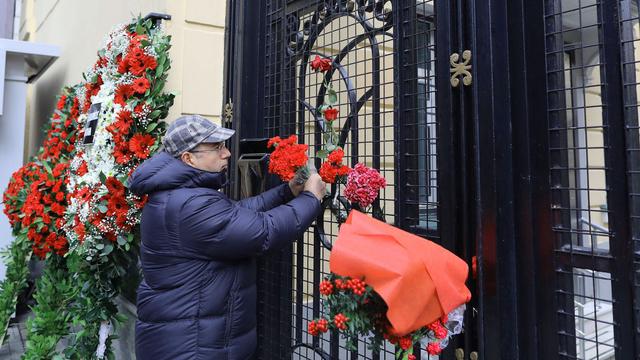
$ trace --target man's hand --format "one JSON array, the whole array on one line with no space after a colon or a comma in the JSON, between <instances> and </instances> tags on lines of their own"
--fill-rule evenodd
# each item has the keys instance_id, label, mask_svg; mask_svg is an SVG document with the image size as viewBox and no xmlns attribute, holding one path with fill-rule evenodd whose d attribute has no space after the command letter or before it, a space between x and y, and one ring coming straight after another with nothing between
<instances>
[{"instance_id":1,"label":"man's hand","mask_svg":"<svg viewBox=\"0 0 640 360\"><path fill-rule=\"evenodd\" d=\"M305 183L303 183L299 184L296 177L293 177L288 183L291 190L294 196L296 197L303 191L305 187Z\"/></svg>"},{"instance_id":2,"label":"man's hand","mask_svg":"<svg viewBox=\"0 0 640 360\"><path fill-rule=\"evenodd\" d=\"M326 192L326 183L322 181L322 178L316 173L310 175L309 179L307 181L304 185L304 190L313 193L321 202Z\"/></svg>"}]
</instances>

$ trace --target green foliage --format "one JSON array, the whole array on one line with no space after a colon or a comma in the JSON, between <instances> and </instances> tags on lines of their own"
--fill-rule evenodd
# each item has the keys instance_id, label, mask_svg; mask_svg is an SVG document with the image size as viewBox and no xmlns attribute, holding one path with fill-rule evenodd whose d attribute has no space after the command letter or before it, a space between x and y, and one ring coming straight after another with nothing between
<instances>
[{"instance_id":1,"label":"green foliage","mask_svg":"<svg viewBox=\"0 0 640 360\"><path fill-rule=\"evenodd\" d=\"M59 341L69 333L69 325L72 318L67 308L74 298L77 292L75 285L66 267L65 260L57 255L53 255L46 260L44 273L37 283L37 291L34 295L37 304L32 308L34 317L27 322L27 338L26 349L23 359L29 360L44 359L50 359L57 355L56 348Z\"/></svg>"},{"instance_id":2,"label":"green foliage","mask_svg":"<svg viewBox=\"0 0 640 360\"><path fill-rule=\"evenodd\" d=\"M18 296L23 292L27 285L27 279L29 274L28 267L28 263L32 253L31 247L25 234L18 234L15 241L11 244L3 255L6 266L6 277L0 284L0 327L2 334L0 343L4 343L10 319L15 312Z\"/></svg>"}]
</instances>

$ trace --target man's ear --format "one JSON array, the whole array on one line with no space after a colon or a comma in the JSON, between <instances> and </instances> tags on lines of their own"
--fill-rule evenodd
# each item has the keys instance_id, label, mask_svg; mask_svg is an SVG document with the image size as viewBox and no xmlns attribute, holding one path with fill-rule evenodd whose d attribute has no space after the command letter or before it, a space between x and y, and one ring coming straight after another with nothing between
<instances>
[{"instance_id":1,"label":"man's ear","mask_svg":"<svg viewBox=\"0 0 640 360\"><path fill-rule=\"evenodd\" d=\"M192 166L193 166L193 162L191 158L191 153L187 152L185 152L180 155L180 159L186 164Z\"/></svg>"}]
</instances>

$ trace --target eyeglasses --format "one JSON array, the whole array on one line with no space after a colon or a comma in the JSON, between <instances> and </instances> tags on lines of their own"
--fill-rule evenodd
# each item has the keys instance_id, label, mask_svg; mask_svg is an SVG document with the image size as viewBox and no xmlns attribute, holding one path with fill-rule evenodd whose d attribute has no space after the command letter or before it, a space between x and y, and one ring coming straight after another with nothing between
<instances>
[{"instance_id":1,"label":"eyeglasses","mask_svg":"<svg viewBox=\"0 0 640 360\"><path fill-rule=\"evenodd\" d=\"M216 144L215 147L209 149L199 150L193 150L189 152L193 153L206 152L220 151L226 149L227 149L225 143L218 143L220 144Z\"/></svg>"}]
</instances>

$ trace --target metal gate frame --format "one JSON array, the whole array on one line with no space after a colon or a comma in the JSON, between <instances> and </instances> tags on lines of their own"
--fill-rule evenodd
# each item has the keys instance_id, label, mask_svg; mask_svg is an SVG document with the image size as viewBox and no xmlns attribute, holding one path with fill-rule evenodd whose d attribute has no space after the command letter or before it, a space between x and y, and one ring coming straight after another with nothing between
<instances>
[{"instance_id":1,"label":"metal gate frame","mask_svg":"<svg viewBox=\"0 0 640 360\"><path fill-rule=\"evenodd\" d=\"M471 336L461 337L443 358L453 359L453 347L464 348L464 359L477 350L480 359L558 359L558 324L556 316L555 238L552 229L548 126L546 122L548 105L547 98L544 1L510 0L452 0L436 2L438 14L437 69L438 78L448 80L450 73L449 54L471 50L473 82L470 87L452 88L448 81L439 81L437 89L438 123L447 125L441 127L439 155L453 162L440 168L442 233L443 244L468 260L475 254L478 258L478 281L470 284L474 295L473 311L466 324ZM265 41L263 29L266 14L265 1L245 0L227 0L227 20L224 97L233 101L234 121L230 125L237 130L237 138L262 137L264 73ZM609 156L616 176L614 198L618 207L615 211L623 215L615 230L617 234L629 234L626 152L624 146L614 146ZM622 299L615 319L631 331L627 334L619 334L616 340L624 349L635 353L633 318L633 294L629 291ZM607 64L620 64L617 5L605 6L608 21L605 25ZM622 118L620 70L610 65L607 75L613 81L608 88L608 119ZM618 273L633 270L630 244L612 249L622 261L616 263ZM281 347L263 349L262 358L282 359ZM610 134L611 144L625 144L623 127ZM292 331L282 327L268 335L289 340ZM412 49L411 43L398 38L395 50ZM290 285L274 289L280 298L291 293ZM394 0L394 9L407 9L408 0ZM399 71L397 80L399 91L403 94L403 72ZM394 15L394 25L401 25L406 14ZM237 175L232 174L230 192L236 194L233 182ZM400 97L397 101L399 111L406 107ZM406 150L398 143L399 154ZM407 229L401 220L396 225ZM398 218L403 219L401 205ZM398 205L406 200L399 196ZM288 316L286 311L276 317Z\"/></svg>"}]
</instances>

